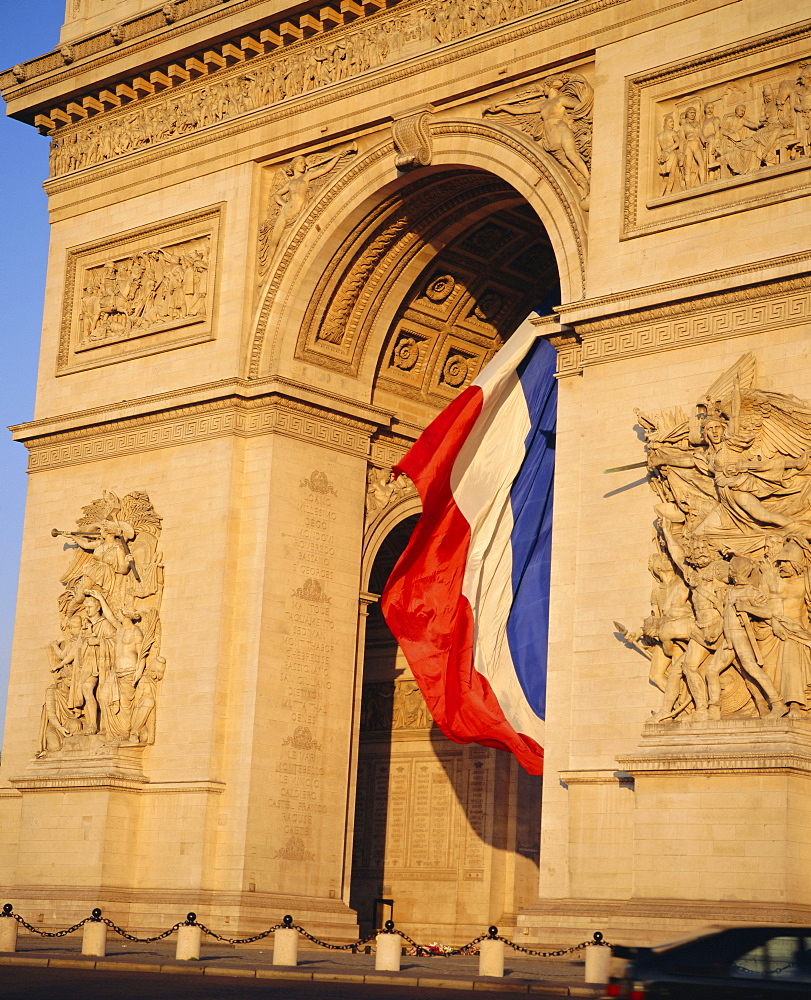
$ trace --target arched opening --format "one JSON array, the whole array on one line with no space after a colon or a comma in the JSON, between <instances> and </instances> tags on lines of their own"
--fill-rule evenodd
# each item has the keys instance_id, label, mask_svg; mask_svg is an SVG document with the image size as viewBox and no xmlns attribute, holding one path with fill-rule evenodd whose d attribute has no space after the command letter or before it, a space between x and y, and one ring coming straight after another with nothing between
<instances>
[{"instance_id":1,"label":"arched opening","mask_svg":"<svg viewBox=\"0 0 811 1000\"><path fill-rule=\"evenodd\" d=\"M491 922L509 928L517 911L536 897L539 853L541 780L527 775L511 755L478 745L459 745L445 738L433 723L408 666L384 622L377 603L370 604L365 637L350 904L357 912L363 934L391 915L410 934L457 943L466 933L473 937ZM378 346L372 389L372 402L396 414L396 426L420 430L469 383L529 314L547 315L561 299L555 255L536 214L517 193L501 183L488 208L484 199L468 217L457 215L416 249L411 266L402 268L400 281L387 290L386 327L359 322L358 343L375 340ZM379 595L418 518L411 514L389 528L384 538L367 529L370 548L377 545L363 585L372 594ZM448 172L448 183L459 180Z\"/></svg>"}]
</instances>

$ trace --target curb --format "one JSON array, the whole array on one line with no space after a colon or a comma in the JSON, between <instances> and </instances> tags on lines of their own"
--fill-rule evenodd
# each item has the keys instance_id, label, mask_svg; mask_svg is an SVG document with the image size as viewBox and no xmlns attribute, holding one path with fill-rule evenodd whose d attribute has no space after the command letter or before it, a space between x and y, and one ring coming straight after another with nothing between
<instances>
[{"instance_id":1,"label":"curb","mask_svg":"<svg viewBox=\"0 0 811 1000\"><path fill-rule=\"evenodd\" d=\"M365 974L291 971L279 969L214 966L189 962L166 964L153 964L111 961L89 957L84 959L42 958L8 955L0 955L0 965L9 965L137 973L203 975L211 977L272 979L323 982L360 983L372 985L397 985L417 987L543 995L564 995L574 997L596 998L601 990L598 985L593 988L574 986L563 983L556 985L529 980L506 982L495 979L457 979L388 975L377 972Z\"/></svg>"}]
</instances>

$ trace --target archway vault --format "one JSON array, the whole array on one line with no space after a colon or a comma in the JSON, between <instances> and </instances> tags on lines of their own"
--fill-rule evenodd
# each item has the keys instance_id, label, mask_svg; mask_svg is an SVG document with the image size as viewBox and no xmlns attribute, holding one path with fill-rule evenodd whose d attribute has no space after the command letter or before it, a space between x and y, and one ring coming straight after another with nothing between
<instances>
[{"instance_id":1,"label":"archway vault","mask_svg":"<svg viewBox=\"0 0 811 1000\"><path fill-rule=\"evenodd\" d=\"M432 126L433 164L401 177L394 168L394 146L389 140L357 155L313 203L281 251L260 294L247 364L248 375L291 374L304 363L330 369L354 381L358 398L370 399L370 389L396 313L403 303L403 291L423 276L434 258L484 220L500 211L524 212L524 224L545 244L546 257L538 256L539 277L556 269L560 284L559 301L576 301L584 294L584 219L577 192L530 140L511 130L483 123L443 121Z\"/></svg>"}]
</instances>

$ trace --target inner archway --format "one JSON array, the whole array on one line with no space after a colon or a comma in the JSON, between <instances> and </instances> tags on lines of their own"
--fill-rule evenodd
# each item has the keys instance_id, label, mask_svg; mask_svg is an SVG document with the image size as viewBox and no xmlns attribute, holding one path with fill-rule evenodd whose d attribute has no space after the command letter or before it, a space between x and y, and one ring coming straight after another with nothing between
<instances>
[{"instance_id":1,"label":"inner archway","mask_svg":"<svg viewBox=\"0 0 811 1000\"><path fill-rule=\"evenodd\" d=\"M510 755L478 745L462 746L446 739L434 725L407 664L383 620L377 604L371 604L365 637L351 894L363 934L390 915L412 935L453 936L478 933L491 922L509 926L514 914L536 896L539 852L541 780L527 775ZM379 344L372 402L396 414L397 425L421 429L472 380L529 314L548 315L560 299L557 268L551 246L533 210L517 196L510 203L502 196L489 212L481 212L422 248L422 266L414 272L390 317L384 337L375 332ZM367 555L366 591L379 595L417 520L413 514L392 527L382 541L372 522L366 536L377 551Z\"/></svg>"}]
</instances>

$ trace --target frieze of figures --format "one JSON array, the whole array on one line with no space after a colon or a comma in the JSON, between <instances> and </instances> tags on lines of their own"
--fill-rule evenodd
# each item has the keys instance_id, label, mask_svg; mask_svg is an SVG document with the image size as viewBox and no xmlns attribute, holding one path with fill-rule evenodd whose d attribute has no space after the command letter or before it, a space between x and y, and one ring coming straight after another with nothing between
<instances>
[{"instance_id":1,"label":"frieze of figures","mask_svg":"<svg viewBox=\"0 0 811 1000\"><path fill-rule=\"evenodd\" d=\"M758 389L753 355L746 355L716 381L690 410L636 415L644 432L650 485L657 497L655 544L648 568L654 580L650 614L637 631L616 625L623 638L650 659L650 681L664 692L653 722L717 720L730 717L807 718L811 698L811 404L788 394Z\"/></svg>"},{"instance_id":2,"label":"frieze of figures","mask_svg":"<svg viewBox=\"0 0 811 1000\"><path fill-rule=\"evenodd\" d=\"M166 664L161 654L161 630L160 611L164 582L162 555L159 548L161 522L146 492L132 492L121 499L106 490L102 497L83 507L75 532L53 529L52 535L66 538L70 562L60 581L64 587L58 598L59 635L45 648L52 680L45 693L37 756L60 759L75 751L94 752L104 746L142 747L155 743L157 699Z\"/></svg>"},{"instance_id":3,"label":"frieze of figures","mask_svg":"<svg viewBox=\"0 0 811 1000\"><path fill-rule=\"evenodd\" d=\"M327 85L342 81L400 58L465 37L548 7L546 0L434 0L397 15L363 24L355 29L340 28L294 44L266 56L257 56L237 73L194 85L189 83L170 88L162 98L152 97L96 116L84 124L54 131L50 154L52 178L113 160L124 154L143 150L248 112L269 107Z\"/></svg>"},{"instance_id":4,"label":"frieze of figures","mask_svg":"<svg viewBox=\"0 0 811 1000\"><path fill-rule=\"evenodd\" d=\"M655 140L655 197L662 197L811 158L811 58L797 63L709 88L659 107L658 133Z\"/></svg>"},{"instance_id":5,"label":"frieze of figures","mask_svg":"<svg viewBox=\"0 0 811 1000\"><path fill-rule=\"evenodd\" d=\"M79 304L77 352L206 318L211 234L200 237L166 245L156 245L120 258L113 258L85 270Z\"/></svg>"}]
</instances>

